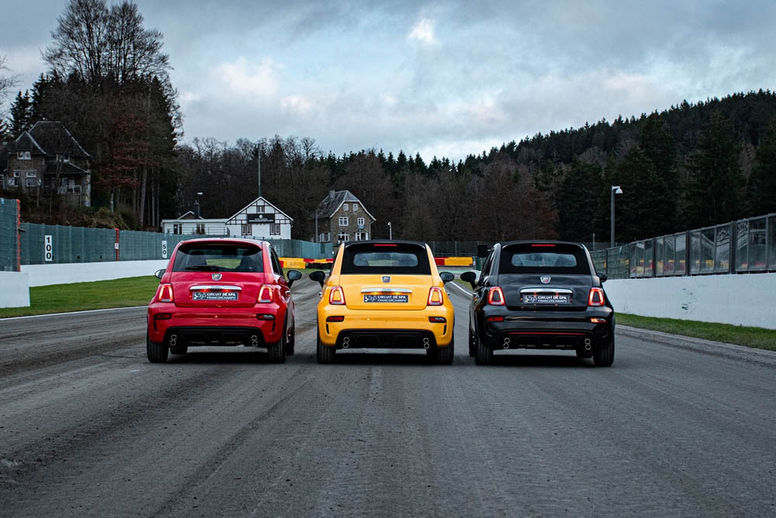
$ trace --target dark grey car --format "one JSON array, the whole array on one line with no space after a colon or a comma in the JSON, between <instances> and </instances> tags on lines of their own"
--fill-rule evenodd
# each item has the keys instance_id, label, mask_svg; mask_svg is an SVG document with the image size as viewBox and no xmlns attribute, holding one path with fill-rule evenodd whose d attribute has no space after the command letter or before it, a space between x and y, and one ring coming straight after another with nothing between
<instances>
[{"instance_id":1,"label":"dark grey car","mask_svg":"<svg viewBox=\"0 0 776 518\"><path fill-rule=\"evenodd\" d=\"M474 272L467 272L461 275L461 279L470 283L475 292L470 306L469 351L479 365L492 363L494 350L522 348L574 350L579 358L593 358L595 366L611 366L614 358L614 337L615 319L614 310L603 289L604 275L597 275L588 251L582 244L554 241L513 241L495 244L489 252L478 278Z\"/></svg>"}]
</instances>

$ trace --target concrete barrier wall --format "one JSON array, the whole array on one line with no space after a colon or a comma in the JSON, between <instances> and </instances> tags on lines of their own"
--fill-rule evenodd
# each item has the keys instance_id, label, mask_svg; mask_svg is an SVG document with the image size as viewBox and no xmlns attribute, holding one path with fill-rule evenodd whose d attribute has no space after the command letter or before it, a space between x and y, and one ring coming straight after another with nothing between
<instances>
[{"instance_id":1,"label":"concrete barrier wall","mask_svg":"<svg viewBox=\"0 0 776 518\"><path fill-rule=\"evenodd\" d=\"M604 287L617 312L646 316L713 322L776 329L776 272L761 274L719 275L640 279L615 279L606 281Z\"/></svg>"},{"instance_id":2,"label":"concrete barrier wall","mask_svg":"<svg viewBox=\"0 0 776 518\"><path fill-rule=\"evenodd\" d=\"M27 273L19 272L10 272L0 271L0 308L25 307L30 307L29 286L29 277Z\"/></svg>"},{"instance_id":3,"label":"concrete barrier wall","mask_svg":"<svg viewBox=\"0 0 776 518\"><path fill-rule=\"evenodd\" d=\"M31 287L79 282L85 282L151 275L157 270L167 266L168 260L147 260L143 261L122 261L36 265L22 265L21 271L29 275L29 286Z\"/></svg>"}]
</instances>

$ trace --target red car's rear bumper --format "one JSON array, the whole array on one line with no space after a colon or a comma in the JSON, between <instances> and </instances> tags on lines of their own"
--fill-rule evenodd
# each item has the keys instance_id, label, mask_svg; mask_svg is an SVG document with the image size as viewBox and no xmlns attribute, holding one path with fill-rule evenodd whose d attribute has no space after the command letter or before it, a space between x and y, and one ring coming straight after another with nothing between
<instances>
[{"instance_id":1,"label":"red car's rear bumper","mask_svg":"<svg viewBox=\"0 0 776 518\"><path fill-rule=\"evenodd\" d=\"M234 341L244 334L248 336L256 332L260 333L261 345L276 343L281 339L284 327L285 313L278 304L257 304L250 308L177 307L174 303L151 303L148 309L148 333L151 341L157 343L166 343L172 331L197 342L207 341L211 342L216 341L221 337L226 341Z\"/></svg>"}]
</instances>

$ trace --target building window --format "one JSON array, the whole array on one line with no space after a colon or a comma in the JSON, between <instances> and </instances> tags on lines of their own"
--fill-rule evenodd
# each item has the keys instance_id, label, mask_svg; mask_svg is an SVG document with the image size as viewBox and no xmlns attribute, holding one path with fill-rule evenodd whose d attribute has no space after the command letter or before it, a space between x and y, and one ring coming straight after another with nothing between
<instances>
[{"instance_id":1,"label":"building window","mask_svg":"<svg viewBox=\"0 0 776 518\"><path fill-rule=\"evenodd\" d=\"M257 211L257 213L264 213L265 211L265 206L263 205L261 205L256 207Z\"/></svg>"},{"instance_id":2,"label":"building window","mask_svg":"<svg viewBox=\"0 0 776 518\"><path fill-rule=\"evenodd\" d=\"M339 233L338 236L338 242L345 242L350 240L350 237L348 233Z\"/></svg>"},{"instance_id":3,"label":"building window","mask_svg":"<svg viewBox=\"0 0 776 518\"><path fill-rule=\"evenodd\" d=\"M181 234L181 225L179 224L174 224L173 227L173 234Z\"/></svg>"},{"instance_id":4,"label":"building window","mask_svg":"<svg viewBox=\"0 0 776 518\"><path fill-rule=\"evenodd\" d=\"M358 208L359 208L358 204L354 203L353 204L353 213L358 212Z\"/></svg>"},{"instance_id":5,"label":"building window","mask_svg":"<svg viewBox=\"0 0 776 518\"><path fill-rule=\"evenodd\" d=\"M200 223L196 225L196 234L202 235L205 234L205 225Z\"/></svg>"},{"instance_id":6,"label":"building window","mask_svg":"<svg viewBox=\"0 0 776 518\"><path fill-rule=\"evenodd\" d=\"M36 177L31 177L33 178L26 178L25 183L26 187L37 187L38 185L38 181Z\"/></svg>"},{"instance_id":7,"label":"building window","mask_svg":"<svg viewBox=\"0 0 776 518\"><path fill-rule=\"evenodd\" d=\"M360 228L364 228L363 227L365 223L365 219L363 217L359 217L357 220L357 223Z\"/></svg>"},{"instance_id":8,"label":"building window","mask_svg":"<svg viewBox=\"0 0 776 518\"><path fill-rule=\"evenodd\" d=\"M20 160L31 160L31 152L29 151L19 151L17 154L17 158Z\"/></svg>"},{"instance_id":9,"label":"building window","mask_svg":"<svg viewBox=\"0 0 776 518\"><path fill-rule=\"evenodd\" d=\"M339 226L342 227L347 227L349 223L349 220L347 216L340 216L339 219Z\"/></svg>"},{"instance_id":10,"label":"building window","mask_svg":"<svg viewBox=\"0 0 776 518\"><path fill-rule=\"evenodd\" d=\"M29 178L36 178L37 176L37 172L35 171L27 171L26 173L26 177Z\"/></svg>"},{"instance_id":11,"label":"building window","mask_svg":"<svg viewBox=\"0 0 776 518\"><path fill-rule=\"evenodd\" d=\"M343 206L343 211L347 212L349 209L349 205L348 203L344 203Z\"/></svg>"},{"instance_id":12,"label":"building window","mask_svg":"<svg viewBox=\"0 0 776 518\"><path fill-rule=\"evenodd\" d=\"M270 226L270 235L280 235L281 233L281 227L280 223L271 223Z\"/></svg>"},{"instance_id":13,"label":"building window","mask_svg":"<svg viewBox=\"0 0 776 518\"><path fill-rule=\"evenodd\" d=\"M251 235L251 228L250 224L242 224L241 227L241 234L242 236L246 236Z\"/></svg>"},{"instance_id":14,"label":"building window","mask_svg":"<svg viewBox=\"0 0 776 518\"><path fill-rule=\"evenodd\" d=\"M368 240L368 233L364 232L357 232L355 235L355 241L359 241Z\"/></svg>"}]
</instances>

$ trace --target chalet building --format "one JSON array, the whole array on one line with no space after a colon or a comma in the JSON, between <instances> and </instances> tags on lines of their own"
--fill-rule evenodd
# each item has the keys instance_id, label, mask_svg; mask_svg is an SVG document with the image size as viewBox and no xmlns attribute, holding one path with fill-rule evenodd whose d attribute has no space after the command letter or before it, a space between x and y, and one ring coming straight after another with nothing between
<instances>
[{"instance_id":1,"label":"chalet building","mask_svg":"<svg viewBox=\"0 0 776 518\"><path fill-rule=\"evenodd\" d=\"M340 243L348 241L356 241L367 240L371 238L371 226L376 220L368 211L360 200L348 190L332 191L321 202L314 216L318 242L325 242Z\"/></svg>"},{"instance_id":2,"label":"chalet building","mask_svg":"<svg viewBox=\"0 0 776 518\"><path fill-rule=\"evenodd\" d=\"M14 140L4 144L0 150L0 167L2 191L21 190L29 194L55 194L62 197L69 206L91 206L91 186L90 155L86 152L61 122L44 120L38 122L29 130L24 132Z\"/></svg>"},{"instance_id":3,"label":"chalet building","mask_svg":"<svg viewBox=\"0 0 776 518\"><path fill-rule=\"evenodd\" d=\"M175 219L166 219L161 222L163 232L167 233L187 235L220 236L242 237L258 239L291 239L291 230L293 219L264 198L259 197L229 218L221 219L204 219L191 210Z\"/></svg>"}]
</instances>

